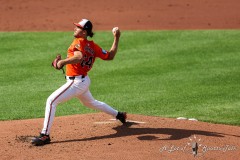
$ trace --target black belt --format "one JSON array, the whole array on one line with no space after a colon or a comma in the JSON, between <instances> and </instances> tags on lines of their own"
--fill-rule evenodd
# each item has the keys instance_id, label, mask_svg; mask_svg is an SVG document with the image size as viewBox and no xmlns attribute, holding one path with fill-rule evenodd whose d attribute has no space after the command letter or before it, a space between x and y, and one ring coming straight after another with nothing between
<instances>
[{"instance_id":1,"label":"black belt","mask_svg":"<svg viewBox=\"0 0 240 160\"><path fill-rule=\"evenodd\" d=\"M75 78L75 76L71 76L73 77L67 77L71 80L74 80ZM84 76L83 74L81 77L82 79L86 77ZM66 77L65 76L65 78L66 78Z\"/></svg>"},{"instance_id":2,"label":"black belt","mask_svg":"<svg viewBox=\"0 0 240 160\"><path fill-rule=\"evenodd\" d=\"M76 78L74 77L67 77L71 80L74 80Z\"/></svg>"}]
</instances>

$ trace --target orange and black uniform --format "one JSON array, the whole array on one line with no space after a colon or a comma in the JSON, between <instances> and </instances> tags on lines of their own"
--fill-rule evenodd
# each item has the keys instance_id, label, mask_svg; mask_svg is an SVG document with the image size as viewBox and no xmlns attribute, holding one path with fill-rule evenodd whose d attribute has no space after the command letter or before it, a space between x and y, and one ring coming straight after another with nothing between
<instances>
[{"instance_id":1,"label":"orange and black uniform","mask_svg":"<svg viewBox=\"0 0 240 160\"><path fill-rule=\"evenodd\" d=\"M67 64L66 67L66 75L69 76L77 76L82 75L86 76L87 74L91 69L96 57L98 57L104 60L108 59L109 53L108 51L104 50L92 41L86 40L88 39L79 38L75 38L72 43L68 49L68 53L67 57L69 58L73 56L74 56L74 51L80 51L82 54L82 60L80 63L74 64Z\"/></svg>"}]
</instances>

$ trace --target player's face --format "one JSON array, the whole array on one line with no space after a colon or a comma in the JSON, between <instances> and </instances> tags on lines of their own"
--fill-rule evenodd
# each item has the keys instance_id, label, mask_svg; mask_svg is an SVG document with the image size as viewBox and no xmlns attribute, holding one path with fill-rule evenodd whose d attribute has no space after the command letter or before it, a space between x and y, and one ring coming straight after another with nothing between
<instances>
[{"instance_id":1,"label":"player's face","mask_svg":"<svg viewBox=\"0 0 240 160\"><path fill-rule=\"evenodd\" d=\"M81 28L76 26L74 29L74 35L73 33L74 37L79 38L86 38L86 31L82 29Z\"/></svg>"}]
</instances>

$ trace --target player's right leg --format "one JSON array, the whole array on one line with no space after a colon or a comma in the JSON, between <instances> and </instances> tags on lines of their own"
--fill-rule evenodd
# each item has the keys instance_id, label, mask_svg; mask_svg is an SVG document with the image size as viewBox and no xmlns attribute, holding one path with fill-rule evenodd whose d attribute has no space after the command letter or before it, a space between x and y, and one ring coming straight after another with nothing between
<instances>
[{"instance_id":1,"label":"player's right leg","mask_svg":"<svg viewBox=\"0 0 240 160\"><path fill-rule=\"evenodd\" d=\"M126 119L127 117L126 112L119 112L116 110L112 108L112 107L105 103L94 99L90 91L88 89L86 92L78 96L78 98L84 106L86 106L90 108L99 110L111 115L122 122L122 123L126 123Z\"/></svg>"}]
</instances>

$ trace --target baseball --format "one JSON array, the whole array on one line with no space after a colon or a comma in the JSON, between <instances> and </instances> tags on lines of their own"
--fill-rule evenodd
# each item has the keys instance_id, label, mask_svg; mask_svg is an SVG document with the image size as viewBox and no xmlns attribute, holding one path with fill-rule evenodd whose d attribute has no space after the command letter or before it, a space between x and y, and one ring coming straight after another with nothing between
<instances>
[{"instance_id":1,"label":"baseball","mask_svg":"<svg viewBox=\"0 0 240 160\"><path fill-rule=\"evenodd\" d=\"M116 31L117 29L118 31L118 27L115 27L112 29L112 33L115 33Z\"/></svg>"}]
</instances>

